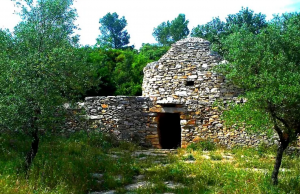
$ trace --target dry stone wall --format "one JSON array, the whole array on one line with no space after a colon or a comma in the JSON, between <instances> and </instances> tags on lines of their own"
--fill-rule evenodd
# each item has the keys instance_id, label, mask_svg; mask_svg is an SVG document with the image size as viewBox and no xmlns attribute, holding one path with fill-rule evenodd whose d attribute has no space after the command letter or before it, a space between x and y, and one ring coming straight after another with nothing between
<instances>
[{"instance_id":1,"label":"dry stone wall","mask_svg":"<svg viewBox=\"0 0 300 194\"><path fill-rule=\"evenodd\" d=\"M96 97L87 97L85 100L85 107L90 121L93 128L100 128L104 132L111 133L119 139L133 141L145 146L158 146L160 142L156 141L151 142L148 138L158 137L157 132L157 122L155 119L158 113L153 113L149 112L149 108L152 104L151 100L147 97L138 97L116 96L100 96Z\"/></svg>"}]
</instances>

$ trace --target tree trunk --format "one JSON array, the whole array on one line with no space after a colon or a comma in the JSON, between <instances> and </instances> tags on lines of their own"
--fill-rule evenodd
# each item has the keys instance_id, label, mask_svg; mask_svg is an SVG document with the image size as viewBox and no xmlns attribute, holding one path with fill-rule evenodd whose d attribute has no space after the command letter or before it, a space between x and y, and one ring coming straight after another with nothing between
<instances>
[{"instance_id":1,"label":"tree trunk","mask_svg":"<svg viewBox=\"0 0 300 194\"><path fill-rule=\"evenodd\" d=\"M31 134L32 139L30 151L28 152L26 157L25 160L25 173L27 179L28 177L28 171L38 151L39 146L39 142L38 127L36 126L36 122L37 118L36 117L32 119L31 127L33 130Z\"/></svg>"},{"instance_id":2,"label":"tree trunk","mask_svg":"<svg viewBox=\"0 0 300 194\"><path fill-rule=\"evenodd\" d=\"M278 179L279 169L281 165L282 161L283 154L284 150L288 147L289 141L282 141L280 145L277 150L277 154L275 163L274 168L272 174L272 181L274 185L277 185L278 183Z\"/></svg>"}]
</instances>

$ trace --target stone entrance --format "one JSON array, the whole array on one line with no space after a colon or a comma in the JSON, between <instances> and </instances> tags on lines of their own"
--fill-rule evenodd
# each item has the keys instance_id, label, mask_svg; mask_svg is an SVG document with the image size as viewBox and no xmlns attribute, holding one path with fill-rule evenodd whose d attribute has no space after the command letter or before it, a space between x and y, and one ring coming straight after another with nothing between
<instances>
[{"instance_id":1,"label":"stone entrance","mask_svg":"<svg viewBox=\"0 0 300 194\"><path fill-rule=\"evenodd\" d=\"M161 148L166 149L174 149L180 147L181 147L181 134L180 117L179 113L160 113L159 116L158 124L158 128L159 142L161 146Z\"/></svg>"}]
</instances>

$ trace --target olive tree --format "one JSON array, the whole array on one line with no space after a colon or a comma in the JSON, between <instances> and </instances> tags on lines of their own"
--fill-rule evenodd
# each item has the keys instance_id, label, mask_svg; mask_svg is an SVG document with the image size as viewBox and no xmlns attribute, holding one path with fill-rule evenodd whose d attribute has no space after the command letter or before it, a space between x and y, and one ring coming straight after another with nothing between
<instances>
[{"instance_id":1,"label":"olive tree","mask_svg":"<svg viewBox=\"0 0 300 194\"><path fill-rule=\"evenodd\" d=\"M62 105L75 99L98 81L93 79L94 67L89 65L86 61L85 54L78 47L78 36L74 35L74 30L78 27L73 24L77 16L76 10L72 8L73 0L39 0L34 3L29 0L16 2L21 7L20 15L22 20L15 28L13 33L1 29L0 33L0 68L1 72L0 77L0 127L4 129L17 131L28 134L32 139L31 147L26 157L25 170L28 170L38 151L41 131L53 133L65 120L66 113Z\"/></svg>"},{"instance_id":2,"label":"olive tree","mask_svg":"<svg viewBox=\"0 0 300 194\"><path fill-rule=\"evenodd\" d=\"M247 99L247 103L234 106L227 114L227 120L243 123L252 123L262 124L260 128L255 129L264 131L268 129L266 125L271 124L271 128L278 134L279 142L276 159L272 176L272 180L274 184L278 184L278 175L284 150L289 146L291 142L295 141L300 132L300 55L299 51L300 47L300 14L295 13L281 15L275 17L260 33L256 34L249 31L247 27L243 27L236 32L227 37L222 39L222 44L227 52L225 52L224 56L228 63L221 65L216 68L217 71L224 74L230 80L245 91L244 97ZM263 120L270 123L262 122Z\"/></svg>"}]
</instances>

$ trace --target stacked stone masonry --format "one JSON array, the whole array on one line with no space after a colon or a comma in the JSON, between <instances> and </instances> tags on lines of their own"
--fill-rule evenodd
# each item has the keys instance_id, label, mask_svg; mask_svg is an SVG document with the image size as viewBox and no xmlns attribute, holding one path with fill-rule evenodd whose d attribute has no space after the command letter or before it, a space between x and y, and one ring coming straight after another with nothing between
<instances>
[{"instance_id":1,"label":"stacked stone masonry","mask_svg":"<svg viewBox=\"0 0 300 194\"><path fill-rule=\"evenodd\" d=\"M86 97L85 106L90 120L93 120L93 127L98 127L102 130L113 134L120 139L134 141L138 142L142 145L151 145L154 147L161 148L162 140L160 136L163 129L160 128L160 119L165 113L178 114L180 119L180 135L181 139L180 146L185 148L189 143L203 139L209 139L229 147L233 145L244 145L249 146L256 145L263 141L268 144L272 144L273 140L263 135L249 135L242 129L234 129L226 128L220 118L221 111L213 105L217 101L222 102L225 104L231 101L238 103L240 102L237 97L241 90L228 83L224 77L212 72L211 68L219 64L224 62L220 56L210 51L210 43L200 38L187 38L173 44L171 48L162 58L155 62L149 64L144 68L143 91L143 97L110 96L106 97Z\"/></svg>"}]
</instances>

